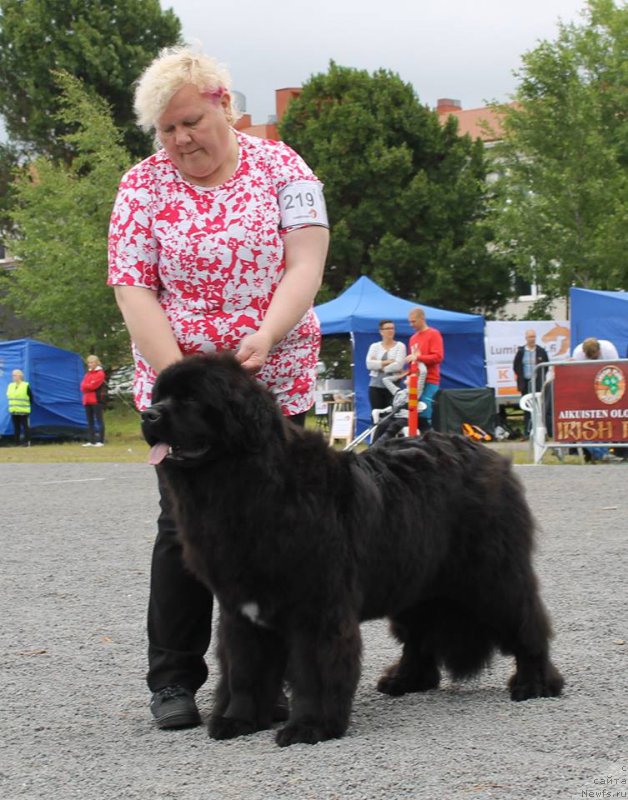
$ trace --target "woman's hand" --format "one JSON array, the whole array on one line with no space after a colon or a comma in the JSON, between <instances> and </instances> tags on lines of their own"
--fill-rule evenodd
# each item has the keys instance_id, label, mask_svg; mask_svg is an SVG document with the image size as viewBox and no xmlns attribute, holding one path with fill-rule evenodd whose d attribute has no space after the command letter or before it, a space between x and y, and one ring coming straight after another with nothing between
<instances>
[{"instance_id":1,"label":"woman's hand","mask_svg":"<svg viewBox=\"0 0 628 800\"><path fill-rule=\"evenodd\" d=\"M252 373L256 373L263 367L269 352L273 345L270 335L261 330L246 336L242 340L236 356L244 368Z\"/></svg>"}]
</instances>

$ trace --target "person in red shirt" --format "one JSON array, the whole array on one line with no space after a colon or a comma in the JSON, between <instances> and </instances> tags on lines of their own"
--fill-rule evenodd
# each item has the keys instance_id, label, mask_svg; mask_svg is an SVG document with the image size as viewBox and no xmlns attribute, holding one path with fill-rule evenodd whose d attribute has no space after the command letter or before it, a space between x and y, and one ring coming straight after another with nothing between
<instances>
[{"instance_id":1,"label":"person in red shirt","mask_svg":"<svg viewBox=\"0 0 628 800\"><path fill-rule=\"evenodd\" d=\"M105 429L103 413L104 409L104 397L103 392L105 385L106 375L98 356L91 355L86 358L87 371L81 382L82 401L86 412L89 441L82 446L103 446Z\"/></svg>"},{"instance_id":2,"label":"person in red shirt","mask_svg":"<svg viewBox=\"0 0 628 800\"><path fill-rule=\"evenodd\" d=\"M424 309L418 307L411 310L408 316L409 323L415 330L409 341L409 354L406 360L410 362L419 362L425 364L427 371L424 388L420 400L425 403L427 407L424 412L421 412L419 422L423 423L423 427L431 428L434 395L439 391L440 379L440 365L444 357L444 346L442 336L438 330L427 325Z\"/></svg>"}]
</instances>

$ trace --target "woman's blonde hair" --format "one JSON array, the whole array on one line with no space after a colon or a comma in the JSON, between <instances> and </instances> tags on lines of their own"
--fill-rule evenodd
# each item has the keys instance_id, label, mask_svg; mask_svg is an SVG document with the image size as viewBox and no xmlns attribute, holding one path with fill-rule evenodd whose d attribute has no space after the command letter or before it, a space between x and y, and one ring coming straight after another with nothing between
<instances>
[{"instance_id":1,"label":"woman's blonde hair","mask_svg":"<svg viewBox=\"0 0 628 800\"><path fill-rule=\"evenodd\" d=\"M185 85L193 85L202 93L212 94L221 90L230 90L231 80L228 70L214 59L185 47L164 48L139 78L136 85L134 107L139 125L146 131L156 128L157 121L174 95ZM226 118L232 126L240 115L231 101L226 110Z\"/></svg>"},{"instance_id":2,"label":"woman's blonde hair","mask_svg":"<svg viewBox=\"0 0 628 800\"><path fill-rule=\"evenodd\" d=\"M101 363L100 358L99 360L98 356L91 354L93 355L88 355L86 359L86 363L92 362L96 364L96 366L102 366Z\"/></svg>"},{"instance_id":3,"label":"woman's blonde hair","mask_svg":"<svg viewBox=\"0 0 628 800\"><path fill-rule=\"evenodd\" d=\"M17 373L22 380L24 379L24 374L22 370L18 368L12 370L12 376Z\"/></svg>"}]
</instances>

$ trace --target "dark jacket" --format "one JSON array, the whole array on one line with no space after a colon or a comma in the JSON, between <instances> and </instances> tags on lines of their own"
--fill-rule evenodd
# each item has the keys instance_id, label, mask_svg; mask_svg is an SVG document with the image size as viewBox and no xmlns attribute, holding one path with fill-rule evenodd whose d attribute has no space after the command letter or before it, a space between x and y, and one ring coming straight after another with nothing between
<instances>
[{"instance_id":1,"label":"dark jacket","mask_svg":"<svg viewBox=\"0 0 628 800\"><path fill-rule=\"evenodd\" d=\"M523 362L525 346L521 346L517 350L513 363L513 369L516 375L517 381L517 386L520 393L525 394L531 390L524 376L524 371ZM549 357L545 349L537 345L535 349L535 358L534 365L544 362L549 362ZM541 391L544 379L544 370L536 370L536 386L534 391Z\"/></svg>"}]
</instances>

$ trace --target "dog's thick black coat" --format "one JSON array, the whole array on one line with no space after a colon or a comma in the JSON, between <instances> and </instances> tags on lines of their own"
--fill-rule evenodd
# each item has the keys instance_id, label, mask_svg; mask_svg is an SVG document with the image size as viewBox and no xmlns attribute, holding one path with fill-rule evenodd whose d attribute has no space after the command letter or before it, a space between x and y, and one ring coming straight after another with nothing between
<instances>
[{"instance_id":1,"label":"dog's thick black coat","mask_svg":"<svg viewBox=\"0 0 628 800\"><path fill-rule=\"evenodd\" d=\"M520 485L506 459L464 438L431 433L419 440L397 440L359 454L333 451L318 433L301 431L285 421L270 395L228 355L188 358L166 369L156 381L153 406L143 414L143 432L149 444L166 443L171 449L160 465L172 496L187 565L217 596L222 610L219 649L221 677L209 726L212 738L229 738L269 727L284 675L288 674L292 693L289 721L277 734L277 743L316 742L345 734L360 670L360 621L387 616L403 648L400 661L388 669L378 683L379 691L394 695L437 688L442 667L461 680L485 667L495 649L515 656L517 668L509 683L512 700L560 695L563 680L547 655L550 626L539 595L532 565L533 522Z\"/></svg>"}]
</instances>

